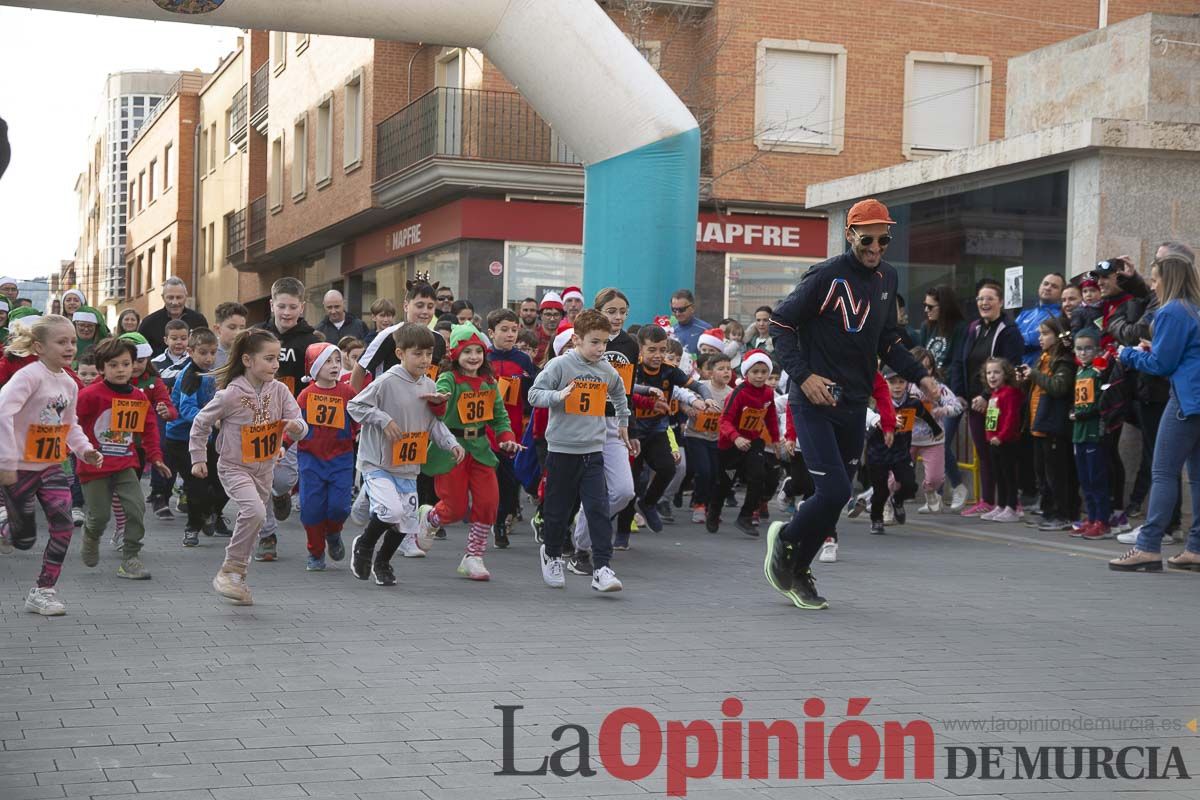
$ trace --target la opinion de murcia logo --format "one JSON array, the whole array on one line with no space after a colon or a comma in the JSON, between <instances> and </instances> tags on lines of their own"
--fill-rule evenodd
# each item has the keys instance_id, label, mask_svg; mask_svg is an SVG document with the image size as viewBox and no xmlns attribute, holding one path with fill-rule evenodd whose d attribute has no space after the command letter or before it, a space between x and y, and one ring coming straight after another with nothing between
<instances>
[{"instance_id":1,"label":"la opinion de murcia logo","mask_svg":"<svg viewBox=\"0 0 1200 800\"><path fill-rule=\"evenodd\" d=\"M202 14L210 12L218 8L223 4L224 0L154 0L155 4L167 11L183 14Z\"/></svg>"}]
</instances>

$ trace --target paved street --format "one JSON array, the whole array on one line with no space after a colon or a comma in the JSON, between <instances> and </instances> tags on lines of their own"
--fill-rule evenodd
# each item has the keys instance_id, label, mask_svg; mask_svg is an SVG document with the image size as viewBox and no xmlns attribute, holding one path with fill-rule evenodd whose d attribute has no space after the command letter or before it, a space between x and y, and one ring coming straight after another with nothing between
<instances>
[{"instance_id":1,"label":"paved street","mask_svg":"<svg viewBox=\"0 0 1200 800\"><path fill-rule=\"evenodd\" d=\"M805 721L804 699L823 698L827 738L846 713L847 697L871 698L862 717L882 732L884 720L929 720L936 736L936 770L932 780L885 780L882 766L862 782L827 776L799 780L781 779L773 750L770 779L690 780L688 797L773 798L1030 797L1072 792L1074 797L1197 798L1198 780L1028 780L1011 780L1013 745L1125 745L1178 747L1190 775L1200 770L1200 736L1180 725L1200 715L1197 637L1190 635L1200 574L1111 575L1102 560L1120 547L945 517L932 520L912 515L912 525L872 538L861 521L845 523L840 564L819 566L819 586L832 605L827 612L800 612L771 591L761 578L762 545L730 529L715 537L690 524L639 534L614 564L627 591L606 597L590 591L586 578L569 575L565 593L542 587L527 526L509 550L487 554L493 581L477 585L454 575L465 531L459 526L423 561L396 561L400 585L387 590L352 578L343 562L322 575L304 572L303 534L295 517L283 526L282 560L250 569L257 605L238 609L216 599L208 584L221 559L220 540L206 539L193 551L178 546L183 523L153 523L145 558L155 580L134 584L115 578L116 556L106 544L99 569L85 569L73 544L60 588L69 616L46 619L21 611L21 601L37 571L34 552L0 557L0 799L96 797L154 800L273 800L277 798L507 798L631 796L666 791L666 767L637 782L618 781L601 766L597 741L603 717L621 706L641 706L659 719L722 721L721 702L732 695L746 703L740 719ZM516 705L516 766L527 771L578 734L553 743L553 729L570 722L588 729L593 778L495 775L503 759L498 705ZM1047 719L1156 719L1174 730L1031 732L951 729L944 720ZM1006 780L949 779L945 749L953 746L1006 745Z\"/></svg>"}]
</instances>

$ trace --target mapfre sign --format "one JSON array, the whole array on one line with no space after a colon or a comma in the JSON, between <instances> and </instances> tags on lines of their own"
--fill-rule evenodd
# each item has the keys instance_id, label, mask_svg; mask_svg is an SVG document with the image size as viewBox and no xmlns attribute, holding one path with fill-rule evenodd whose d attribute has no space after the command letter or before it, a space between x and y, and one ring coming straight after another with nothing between
<instances>
[{"instance_id":1,"label":"mapfre sign","mask_svg":"<svg viewBox=\"0 0 1200 800\"><path fill-rule=\"evenodd\" d=\"M825 219L741 214L731 215L718 215L714 213L701 213L697 222L696 237L697 250L721 252L811 257L825 253L827 224Z\"/></svg>"}]
</instances>

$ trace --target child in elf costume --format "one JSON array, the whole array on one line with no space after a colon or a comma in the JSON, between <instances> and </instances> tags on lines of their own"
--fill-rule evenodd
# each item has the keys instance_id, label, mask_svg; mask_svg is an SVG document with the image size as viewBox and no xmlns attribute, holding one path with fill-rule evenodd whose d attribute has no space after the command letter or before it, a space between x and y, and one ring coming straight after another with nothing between
<instances>
[{"instance_id":1,"label":"child in elf costume","mask_svg":"<svg viewBox=\"0 0 1200 800\"><path fill-rule=\"evenodd\" d=\"M485 581L491 578L482 558L498 508L497 458L489 443L489 428L501 452L512 454L522 449L513 434L497 381L486 358L491 342L472 325L467 324L453 326L448 354L449 369L444 369L436 381L438 394L446 397L442 420L466 452L466 457L456 465L453 453L431 445L423 471L434 478L438 502L436 506L424 505L419 510L419 540L427 540L433 530L464 518L470 505L470 525L466 552L458 568L458 573L473 580Z\"/></svg>"}]
</instances>

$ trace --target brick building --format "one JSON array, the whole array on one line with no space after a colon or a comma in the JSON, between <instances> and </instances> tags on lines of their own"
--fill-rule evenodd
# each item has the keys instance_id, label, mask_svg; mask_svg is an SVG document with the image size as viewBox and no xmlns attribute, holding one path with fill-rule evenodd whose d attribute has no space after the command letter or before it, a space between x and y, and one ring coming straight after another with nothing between
<instances>
[{"instance_id":1,"label":"brick building","mask_svg":"<svg viewBox=\"0 0 1200 800\"><path fill-rule=\"evenodd\" d=\"M202 72L182 73L175 86L158 103L130 146L127 155L127 215L125 249L127 304L144 316L162 307L161 285L169 276L178 276L191 286L193 269L193 238L196 141L197 122L199 118L199 92L207 77ZM206 139L201 139L202 166L217 157L216 150L208 151Z\"/></svg>"}]
</instances>

